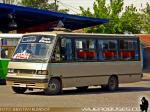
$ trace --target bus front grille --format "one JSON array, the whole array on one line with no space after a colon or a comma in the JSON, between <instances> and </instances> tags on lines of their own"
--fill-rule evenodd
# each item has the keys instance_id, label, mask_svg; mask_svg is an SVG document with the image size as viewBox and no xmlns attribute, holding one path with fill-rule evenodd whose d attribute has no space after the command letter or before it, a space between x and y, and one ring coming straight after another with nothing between
<instances>
[{"instance_id":1,"label":"bus front grille","mask_svg":"<svg viewBox=\"0 0 150 112\"><path fill-rule=\"evenodd\" d=\"M28 87L33 87L34 88L36 86L35 83L26 83L28 84L22 83L15 83L14 81L13 87L23 87L27 88Z\"/></svg>"},{"instance_id":2,"label":"bus front grille","mask_svg":"<svg viewBox=\"0 0 150 112\"><path fill-rule=\"evenodd\" d=\"M18 74L35 74L36 72L36 70L32 70L22 69L15 69L14 72Z\"/></svg>"}]
</instances>

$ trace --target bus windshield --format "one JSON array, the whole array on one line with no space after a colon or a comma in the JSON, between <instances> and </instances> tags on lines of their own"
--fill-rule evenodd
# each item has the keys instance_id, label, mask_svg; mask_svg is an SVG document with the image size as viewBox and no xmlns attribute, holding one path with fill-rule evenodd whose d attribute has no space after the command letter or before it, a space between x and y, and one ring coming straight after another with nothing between
<instances>
[{"instance_id":1,"label":"bus windshield","mask_svg":"<svg viewBox=\"0 0 150 112\"><path fill-rule=\"evenodd\" d=\"M19 61L17 60L22 61L45 61L49 59L49 54L51 49L53 38L52 36L42 35L28 35L30 36L25 36L22 38L20 43L16 49L16 50L13 56L12 60L15 61Z\"/></svg>"}]
</instances>

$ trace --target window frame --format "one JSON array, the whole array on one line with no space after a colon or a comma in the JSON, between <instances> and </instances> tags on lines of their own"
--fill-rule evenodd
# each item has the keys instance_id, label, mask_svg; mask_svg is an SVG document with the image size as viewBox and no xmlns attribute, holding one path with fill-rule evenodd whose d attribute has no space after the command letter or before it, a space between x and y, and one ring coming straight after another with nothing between
<instances>
[{"instance_id":1,"label":"window frame","mask_svg":"<svg viewBox=\"0 0 150 112\"><path fill-rule=\"evenodd\" d=\"M58 36L58 37L55 44L54 45L52 53L52 56L56 47L57 42L61 40L62 38L71 39L72 43L72 60L68 61L69 60L60 60L60 62L52 62L52 59L50 59L51 61L49 62L56 63L66 63L81 62L106 62L121 61L140 61L141 59L140 52L141 54L140 47L140 42L138 38L134 37L121 37L113 36L109 38L108 36L106 37L102 36L101 39L99 35L98 36L82 35L76 35L78 36L74 35L76 36L72 35L64 35L62 36ZM95 40L95 45L96 59L94 60L78 60L76 57L76 45L75 40ZM113 60L99 60L98 58L99 48L98 41L101 40L116 40L117 42L116 50L117 56L117 58ZM119 50L120 45L120 41L121 39L126 40L133 40L137 41L137 46L136 50L138 51L138 59L132 60L123 60L121 59L119 54L121 50L120 48ZM61 47L61 44L59 44L59 47ZM61 54L60 55L61 57Z\"/></svg>"}]
</instances>

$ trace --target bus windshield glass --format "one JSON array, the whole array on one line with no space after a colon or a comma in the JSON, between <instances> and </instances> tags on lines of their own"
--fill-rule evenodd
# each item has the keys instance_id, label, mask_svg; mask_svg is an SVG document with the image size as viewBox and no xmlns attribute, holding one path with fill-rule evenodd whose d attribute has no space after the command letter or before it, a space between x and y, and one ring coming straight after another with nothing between
<instances>
[{"instance_id":1,"label":"bus windshield glass","mask_svg":"<svg viewBox=\"0 0 150 112\"><path fill-rule=\"evenodd\" d=\"M49 59L49 54L51 49L53 38L52 36L42 35L29 35L27 36L23 36L23 37L20 42L20 43L16 49L16 50L13 56L12 60L14 61L18 60L23 61L45 61Z\"/></svg>"}]
</instances>

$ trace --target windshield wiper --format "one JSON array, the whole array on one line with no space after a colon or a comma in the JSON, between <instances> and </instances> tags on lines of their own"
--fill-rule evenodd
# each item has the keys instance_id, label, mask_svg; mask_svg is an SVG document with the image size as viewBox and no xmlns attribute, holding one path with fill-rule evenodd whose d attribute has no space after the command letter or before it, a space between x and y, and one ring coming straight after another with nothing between
<instances>
[{"instance_id":1,"label":"windshield wiper","mask_svg":"<svg viewBox=\"0 0 150 112\"><path fill-rule=\"evenodd\" d=\"M10 61L19 62L46 62L48 59L35 58L31 58L29 59L13 59Z\"/></svg>"}]
</instances>

